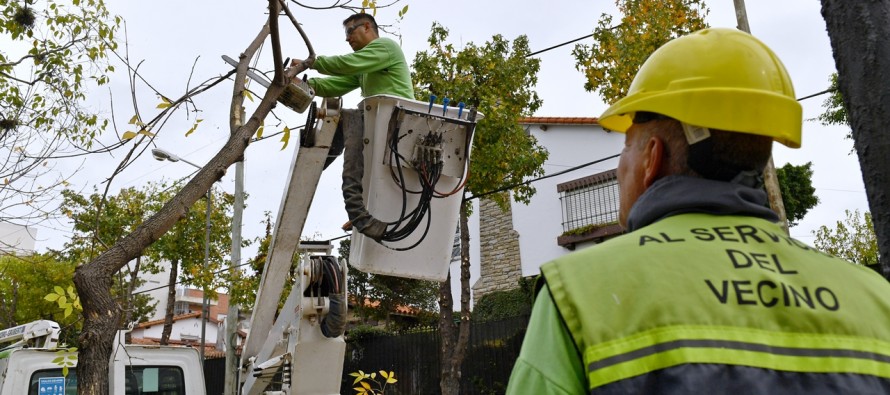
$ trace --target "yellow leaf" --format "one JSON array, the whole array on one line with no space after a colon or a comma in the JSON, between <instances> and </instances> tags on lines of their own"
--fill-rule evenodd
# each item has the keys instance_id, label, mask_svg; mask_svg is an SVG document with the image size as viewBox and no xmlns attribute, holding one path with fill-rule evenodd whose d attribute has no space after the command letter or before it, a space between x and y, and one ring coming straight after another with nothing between
<instances>
[{"instance_id":1,"label":"yellow leaf","mask_svg":"<svg viewBox=\"0 0 890 395\"><path fill-rule=\"evenodd\" d=\"M387 379L386 378L386 383L389 384L393 384L397 382L397 379L393 378L395 377L391 377Z\"/></svg>"},{"instance_id":2,"label":"yellow leaf","mask_svg":"<svg viewBox=\"0 0 890 395\"><path fill-rule=\"evenodd\" d=\"M124 140L128 140L132 139L138 135L134 132L130 131L127 131L123 134L122 139Z\"/></svg>"},{"instance_id":3,"label":"yellow leaf","mask_svg":"<svg viewBox=\"0 0 890 395\"><path fill-rule=\"evenodd\" d=\"M243 91L243 96L252 102L254 101L252 94L246 89L244 90Z\"/></svg>"},{"instance_id":4,"label":"yellow leaf","mask_svg":"<svg viewBox=\"0 0 890 395\"><path fill-rule=\"evenodd\" d=\"M195 131L199 124L200 123L204 120L200 119L197 119L195 123L185 134L186 138L187 137Z\"/></svg>"},{"instance_id":5,"label":"yellow leaf","mask_svg":"<svg viewBox=\"0 0 890 395\"><path fill-rule=\"evenodd\" d=\"M47 301L51 302L55 302L59 297L59 295L54 293L52 293L47 295L43 298Z\"/></svg>"},{"instance_id":6,"label":"yellow leaf","mask_svg":"<svg viewBox=\"0 0 890 395\"><path fill-rule=\"evenodd\" d=\"M283 135L280 141L284 143L281 149L282 150L283 150L288 146L290 135L290 129L286 126L283 131ZM360 371L360 373L364 374L364 373Z\"/></svg>"},{"instance_id":7,"label":"yellow leaf","mask_svg":"<svg viewBox=\"0 0 890 395\"><path fill-rule=\"evenodd\" d=\"M370 384L364 381L360 382L361 386L368 390L372 389L371 388Z\"/></svg>"},{"instance_id":8,"label":"yellow leaf","mask_svg":"<svg viewBox=\"0 0 890 395\"><path fill-rule=\"evenodd\" d=\"M64 295L65 292L63 288L59 286L54 286L54 290L57 294Z\"/></svg>"},{"instance_id":9,"label":"yellow leaf","mask_svg":"<svg viewBox=\"0 0 890 395\"><path fill-rule=\"evenodd\" d=\"M386 379L390 378L389 377L388 373L386 371L380 370L379 372L382 377Z\"/></svg>"},{"instance_id":10,"label":"yellow leaf","mask_svg":"<svg viewBox=\"0 0 890 395\"><path fill-rule=\"evenodd\" d=\"M262 124L258 129L256 133L256 138L258 139L262 138L264 127Z\"/></svg>"},{"instance_id":11,"label":"yellow leaf","mask_svg":"<svg viewBox=\"0 0 890 395\"><path fill-rule=\"evenodd\" d=\"M138 120L138 116L136 115L134 115L129 121L128 123L131 124L136 124L137 120Z\"/></svg>"},{"instance_id":12,"label":"yellow leaf","mask_svg":"<svg viewBox=\"0 0 890 395\"><path fill-rule=\"evenodd\" d=\"M161 109L165 109L171 107L172 103L166 98L161 96L162 102L157 105L156 108Z\"/></svg>"},{"instance_id":13,"label":"yellow leaf","mask_svg":"<svg viewBox=\"0 0 890 395\"><path fill-rule=\"evenodd\" d=\"M154 137L154 134L144 129L142 129L137 133L143 135L150 137Z\"/></svg>"}]
</instances>

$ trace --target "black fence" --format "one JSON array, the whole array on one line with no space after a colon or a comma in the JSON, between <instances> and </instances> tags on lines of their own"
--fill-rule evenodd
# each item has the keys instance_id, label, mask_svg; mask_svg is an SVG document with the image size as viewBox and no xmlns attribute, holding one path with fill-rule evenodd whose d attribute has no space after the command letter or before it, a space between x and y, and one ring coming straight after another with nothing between
<instances>
[{"instance_id":1,"label":"black fence","mask_svg":"<svg viewBox=\"0 0 890 395\"><path fill-rule=\"evenodd\" d=\"M209 359L210 358L204 360L204 374L206 393L208 395L220 395L224 393L225 379L225 358L219 358Z\"/></svg>"},{"instance_id":2,"label":"black fence","mask_svg":"<svg viewBox=\"0 0 890 395\"><path fill-rule=\"evenodd\" d=\"M386 395L440 394L439 381L440 376L439 345L440 338L438 328L423 329L401 334L369 337L354 341L348 341L343 370L343 380L341 386L341 394L355 394L353 379L349 374L361 370L367 373L376 373L382 370L394 372L398 382L387 386ZM493 395L505 393L506 385L516 359L519 353L528 322L528 315L498 321L484 322L472 322L468 347L461 369L461 394ZM205 381L208 395L223 394L225 359L205 359Z\"/></svg>"},{"instance_id":3,"label":"black fence","mask_svg":"<svg viewBox=\"0 0 890 395\"><path fill-rule=\"evenodd\" d=\"M361 370L368 373L384 370L395 372L398 382L387 387L386 394L440 394L439 382L440 374L439 347L440 336L437 328L396 335L375 337L348 342L344 368L344 378L341 388L341 394L354 394L353 378L347 374ZM486 395L493 394L503 394L515 361L518 356L529 318L524 316L490 322L472 322L468 347L461 369L461 393Z\"/></svg>"}]
</instances>

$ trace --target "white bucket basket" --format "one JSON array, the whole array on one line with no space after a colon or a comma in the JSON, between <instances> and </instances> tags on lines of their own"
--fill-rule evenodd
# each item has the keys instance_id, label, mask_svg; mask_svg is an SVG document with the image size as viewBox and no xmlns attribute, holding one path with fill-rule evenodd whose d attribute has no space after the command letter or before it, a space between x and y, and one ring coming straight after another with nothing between
<instances>
[{"instance_id":1,"label":"white bucket basket","mask_svg":"<svg viewBox=\"0 0 890 395\"><path fill-rule=\"evenodd\" d=\"M363 198L368 212L375 218L384 222L394 222L418 206L421 199L418 193L422 188L418 174L411 162L413 158L426 155L441 155L443 164L435 189L437 197L431 199L427 216L408 236L401 240L378 242L356 231L352 233L350 263L355 268L364 272L443 282L447 277L454 247L460 207L475 123L482 115L475 112L475 120L467 120L471 112L453 107L443 110L442 106L386 95L367 97L358 105L364 112L364 171L362 180ZM393 133L397 133L397 152L403 159L397 159L388 145ZM430 135L442 150L429 148Z\"/></svg>"}]
</instances>

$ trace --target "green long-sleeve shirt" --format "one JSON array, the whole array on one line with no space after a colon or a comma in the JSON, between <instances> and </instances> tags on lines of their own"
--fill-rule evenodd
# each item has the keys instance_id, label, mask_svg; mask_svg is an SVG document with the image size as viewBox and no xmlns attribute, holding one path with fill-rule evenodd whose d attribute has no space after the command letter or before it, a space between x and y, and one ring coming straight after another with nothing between
<instances>
[{"instance_id":1,"label":"green long-sleeve shirt","mask_svg":"<svg viewBox=\"0 0 890 395\"><path fill-rule=\"evenodd\" d=\"M513 369L506 393L510 395L531 394L582 395L587 393L584 365L574 345L571 335L565 326L548 288L546 283L539 292L536 298L531 318L526 334L526 339L534 339L534 341L524 341L520 354Z\"/></svg>"},{"instance_id":2,"label":"green long-sleeve shirt","mask_svg":"<svg viewBox=\"0 0 890 395\"><path fill-rule=\"evenodd\" d=\"M310 78L309 83L319 97L332 97L341 96L357 88L361 88L361 96L366 97L381 94L387 94L410 99L414 99L413 85L410 76L410 72L403 53L399 46L394 40L387 38L377 38L361 49L352 53L338 56L318 56L312 67L320 73L331 76L322 78Z\"/></svg>"}]
</instances>

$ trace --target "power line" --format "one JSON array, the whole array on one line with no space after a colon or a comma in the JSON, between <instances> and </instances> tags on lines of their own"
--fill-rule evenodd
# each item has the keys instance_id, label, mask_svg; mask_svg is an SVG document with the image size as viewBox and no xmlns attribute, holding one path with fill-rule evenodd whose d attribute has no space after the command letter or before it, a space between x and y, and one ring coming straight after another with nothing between
<instances>
[{"instance_id":1,"label":"power line","mask_svg":"<svg viewBox=\"0 0 890 395\"><path fill-rule=\"evenodd\" d=\"M523 182L510 185L490 191L467 197L466 200L470 200L479 198L496 193L510 190L519 186L526 185L534 182L553 177L577 170L581 169L585 167L619 157L620 154L613 155L580 165L558 172L547 175L537 178L524 181Z\"/></svg>"},{"instance_id":2,"label":"power line","mask_svg":"<svg viewBox=\"0 0 890 395\"><path fill-rule=\"evenodd\" d=\"M549 47L545 49L528 54L526 57L529 57L561 47L581 40L587 38L591 37L596 33L593 33L588 35L575 39L553 46Z\"/></svg>"},{"instance_id":3,"label":"power line","mask_svg":"<svg viewBox=\"0 0 890 395\"><path fill-rule=\"evenodd\" d=\"M137 294L147 293L151 291L169 288L171 284L167 284L153 288L142 290L133 293L134 295ZM232 268L236 268L244 266L251 264L251 262L246 262L232 267L227 267L213 272L211 273L215 275L220 274L229 270ZM191 282L196 279L192 278L186 278L186 279L179 281L174 282L173 285L177 285L182 283Z\"/></svg>"},{"instance_id":4,"label":"power line","mask_svg":"<svg viewBox=\"0 0 890 395\"><path fill-rule=\"evenodd\" d=\"M531 57L535 55L555 49L593 36L597 33L593 33L588 35L587 35L559 44L528 54L526 57ZM836 91L838 89L835 87L831 87L827 89L820 92L809 95L796 99L797 101L801 101L828 93ZM616 29L622 25L620 25L612 27L608 29L610 30Z\"/></svg>"}]
</instances>

